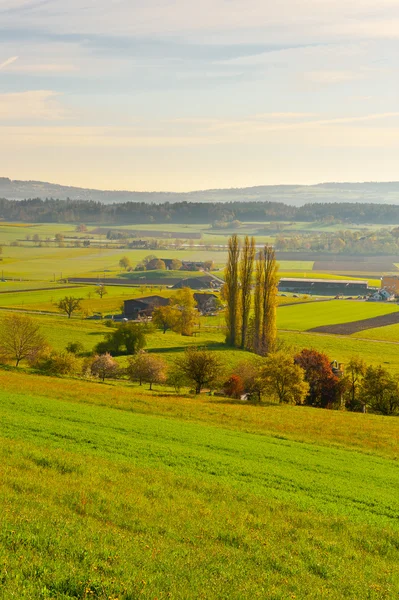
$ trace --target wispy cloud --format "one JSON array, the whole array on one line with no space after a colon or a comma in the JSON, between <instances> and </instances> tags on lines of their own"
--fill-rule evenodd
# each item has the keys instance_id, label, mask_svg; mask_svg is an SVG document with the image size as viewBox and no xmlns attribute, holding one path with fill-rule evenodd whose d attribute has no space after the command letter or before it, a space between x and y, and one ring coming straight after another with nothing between
<instances>
[{"instance_id":1,"label":"wispy cloud","mask_svg":"<svg viewBox=\"0 0 399 600\"><path fill-rule=\"evenodd\" d=\"M18 56L14 56L1 63L0 64L0 70L2 70L9 66L18 60Z\"/></svg>"},{"instance_id":2,"label":"wispy cloud","mask_svg":"<svg viewBox=\"0 0 399 600\"><path fill-rule=\"evenodd\" d=\"M66 118L66 110L57 102L58 95L56 92L45 90L38 90L19 93L12 93L0 94L0 122L31 121L49 121L59 120Z\"/></svg>"}]
</instances>

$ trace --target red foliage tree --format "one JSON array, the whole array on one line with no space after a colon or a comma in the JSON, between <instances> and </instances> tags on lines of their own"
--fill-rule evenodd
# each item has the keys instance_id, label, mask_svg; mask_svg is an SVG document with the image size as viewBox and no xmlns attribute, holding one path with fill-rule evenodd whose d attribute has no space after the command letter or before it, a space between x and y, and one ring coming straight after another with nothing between
<instances>
[{"instance_id":1,"label":"red foliage tree","mask_svg":"<svg viewBox=\"0 0 399 600\"><path fill-rule=\"evenodd\" d=\"M242 378L238 375L232 375L226 382L224 385L224 392L227 396L239 399L244 392L244 384Z\"/></svg>"},{"instance_id":2,"label":"red foliage tree","mask_svg":"<svg viewBox=\"0 0 399 600\"><path fill-rule=\"evenodd\" d=\"M305 371L305 380L309 385L309 392L305 401L308 405L326 408L332 405L338 400L341 390L340 380L333 372L328 356L313 349L303 349L300 353L295 356L294 361Z\"/></svg>"}]
</instances>

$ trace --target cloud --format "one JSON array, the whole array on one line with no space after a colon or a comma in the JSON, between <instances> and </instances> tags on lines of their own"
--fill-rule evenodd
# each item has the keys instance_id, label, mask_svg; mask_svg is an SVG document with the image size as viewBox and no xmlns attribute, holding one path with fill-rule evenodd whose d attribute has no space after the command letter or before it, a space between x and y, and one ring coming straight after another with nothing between
<instances>
[{"instance_id":1,"label":"cloud","mask_svg":"<svg viewBox=\"0 0 399 600\"><path fill-rule=\"evenodd\" d=\"M0 70L2 70L14 63L14 62L18 60L18 56L15 56L11 57L2 63L0 63Z\"/></svg>"},{"instance_id":2,"label":"cloud","mask_svg":"<svg viewBox=\"0 0 399 600\"><path fill-rule=\"evenodd\" d=\"M58 93L51 91L40 90L36 91L30 91L18 93L12 93L0 94L0 122L19 121L46 120L57 120L65 118L66 112L57 101Z\"/></svg>"},{"instance_id":3,"label":"cloud","mask_svg":"<svg viewBox=\"0 0 399 600\"><path fill-rule=\"evenodd\" d=\"M241 43L247 41L264 42L266 32L269 43L294 41L303 43L313 41L327 42L355 36L359 38L398 37L399 6L397 0L363 0L282 0L275 2L269 0L173 0L119 0L115 1L99 0L84 3L80 0L2 0L0 12L5 28L17 25L22 28L28 27L32 30L63 33L72 31L78 34L160 36L172 38L193 39L209 42L204 36L208 34L219 43L225 43L228 38Z\"/></svg>"},{"instance_id":4,"label":"cloud","mask_svg":"<svg viewBox=\"0 0 399 600\"><path fill-rule=\"evenodd\" d=\"M325 147L329 145L336 147L399 147L399 112L351 116L308 119L305 115L288 113L287 120L282 120L283 114L269 114L240 120L192 119L190 128L187 120L175 121L158 121L149 127L147 123L142 122L133 127L57 125L51 126L0 126L0 134L7 144L16 147L40 148L56 146L60 148L104 148L108 149L125 148L195 148L219 145L245 147L249 145ZM2 112L2 99L0 95L0 119ZM379 123L390 120L389 124Z\"/></svg>"},{"instance_id":5,"label":"cloud","mask_svg":"<svg viewBox=\"0 0 399 600\"><path fill-rule=\"evenodd\" d=\"M19 64L13 68L13 73L39 74L43 74L50 73L54 74L71 73L77 72L79 69L75 65L69 64L63 64L41 63L35 64L30 63L26 64Z\"/></svg>"}]
</instances>

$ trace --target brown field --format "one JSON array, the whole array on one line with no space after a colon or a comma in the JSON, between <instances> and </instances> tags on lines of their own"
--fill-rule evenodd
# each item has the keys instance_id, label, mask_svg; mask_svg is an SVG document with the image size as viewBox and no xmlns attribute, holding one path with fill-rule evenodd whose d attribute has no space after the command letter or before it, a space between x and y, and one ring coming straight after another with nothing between
<instances>
[{"instance_id":1,"label":"brown field","mask_svg":"<svg viewBox=\"0 0 399 600\"><path fill-rule=\"evenodd\" d=\"M308 330L310 332L330 334L341 335L349 335L370 329L382 327L390 325L394 325L399 323L399 312L397 312L372 318L355 321L353 322L321 326Z\"/></svg>"}]
</instances>

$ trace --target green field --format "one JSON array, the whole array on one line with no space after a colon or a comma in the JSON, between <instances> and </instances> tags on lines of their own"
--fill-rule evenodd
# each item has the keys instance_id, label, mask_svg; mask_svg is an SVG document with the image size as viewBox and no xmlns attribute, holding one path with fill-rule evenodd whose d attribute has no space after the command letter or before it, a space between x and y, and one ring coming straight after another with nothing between
<instances>
[{"instance_id":1,"label":"green field","mask_svg":"<svg viewBox=\"0 0 399 600\"><path fill-rule=\"evenodd\" d=\"M76 392L58 380L11 373L0 375L1 463L0 497L3 509L0 530L0 597L21 599L116 598L123 600L138 598L294 598L367 599L395 598L399 592L398 561L398 462L391 459L391 442L398 434L397 420L374 416L351 415L291 407L252 407L225 405L223 401L200 400L202 410L193 410L199 400L153 399L124 393L104 384L78 383ZM349 427L339 446L330 447L322 441L335 428L340 431L343 416ZM350 431L367 427L363 449L354 450ZM379 439L379 453L374 453L369 446L386 422L390 435ZM277 434L276 427L289 430L297 419L296 431L288 435ZM18 386L19 392L4 391L4 384ZM159 409L167 413L169 406L170 418L156 414ZM262 426L263 415L269 423Z\"/></svg>"},{"instance_id":2,"label":"green field","mask_svg":"<svg viewBox=\"0 0 399 600\"><path fill-rule=\"evenodd\" d=\"M372 303L363 301L339 300L331 300L333 301L308 304L303 304L296 306L288 306L280 308L278 312L278 328L284 330L292 330L305 331L319 326L346 323L392 313L397 312L399 308L396 304Z\"/></svg>"}]
</instances>

